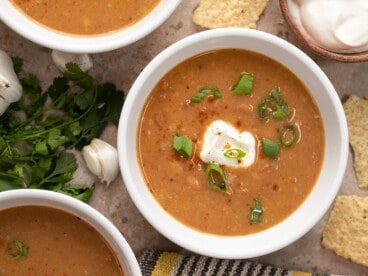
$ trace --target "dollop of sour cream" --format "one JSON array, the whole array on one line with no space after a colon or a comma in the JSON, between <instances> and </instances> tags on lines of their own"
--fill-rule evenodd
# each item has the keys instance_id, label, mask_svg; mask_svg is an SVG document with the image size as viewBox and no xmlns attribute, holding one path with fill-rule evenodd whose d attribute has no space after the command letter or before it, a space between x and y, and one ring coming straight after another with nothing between
<instances>
[{"instance_id":1,"label":"dollop of sour cream","mask_svg":"<svg viewBox=\"0 0 368 276\"><path fill-rule=\"evenodd\" d=\"M202 148L200 154L201 160L206 163L212 163L239 168L245 168L250 166L254 163L256 155L256 141L253 135L249 132L240 132L234 127L222 120L216 120L210 124L205 133Z\"/></svg>"},{"instance_id":2,"label":"dollop of sour cream","mask_svg":"<svg viewBox=\"0 0 368 276\"><path fill-rule=\"evenodd\" d=\"M288 0L289 9L294 20L304 35L313 41L319 46L332 51L346 53L360 52L368 50L368 0Z\"/></svg>"}]
</instances>

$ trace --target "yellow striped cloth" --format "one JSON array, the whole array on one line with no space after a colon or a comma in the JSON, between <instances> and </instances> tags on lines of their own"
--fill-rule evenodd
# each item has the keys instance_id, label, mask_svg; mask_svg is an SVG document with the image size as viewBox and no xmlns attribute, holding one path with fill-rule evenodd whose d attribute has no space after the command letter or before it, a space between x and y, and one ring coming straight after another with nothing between
<instances>
[{"instance_id":1,"label":"yellow striped cloth","mask_svg":"<svg viewBox=\"0 0 368 276\"><path fill-rule=\"evenodd\" d=\"M186 255L159 250L150 249L144 252L142 256L139 258L139 262L143 276L208 276L212 275L231 276L257 276L332 276L332 274L314 273L288 270L254 262L245 260L233 260L219 259L197 255Z\"/></svg>"}]
</instances>

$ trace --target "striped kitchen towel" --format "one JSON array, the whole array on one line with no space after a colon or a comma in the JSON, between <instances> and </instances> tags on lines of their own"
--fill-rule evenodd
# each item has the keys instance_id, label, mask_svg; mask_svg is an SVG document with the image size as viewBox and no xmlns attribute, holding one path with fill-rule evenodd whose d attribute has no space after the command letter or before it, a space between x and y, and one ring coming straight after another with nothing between
<instances>
[{"instance_id":1,"label":"striped kitchen towel","mask_svg":"<svg viewBox=\"0 0 368 276\"><path fill-rule=\"evenodd\" d=\"M246 260L231 260L219 259L197 255L185 255L177 253L151 249L144 252L142 256L140 257L139 262L143 276L210 276L214 275L229 276L257 276L332 276L332 274L314 273L287 270Z\"/></svg>"}]
</instances>

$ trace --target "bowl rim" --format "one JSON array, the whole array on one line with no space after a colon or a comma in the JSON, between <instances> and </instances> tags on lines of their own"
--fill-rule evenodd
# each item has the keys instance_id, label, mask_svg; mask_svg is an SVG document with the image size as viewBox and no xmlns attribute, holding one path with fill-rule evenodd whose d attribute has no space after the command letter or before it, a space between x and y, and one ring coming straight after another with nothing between
<instances>
[{"instance_id":1,"label":"bowl rim","mask_svg":"<svg viewBox=\"0 0 368 276\"><path fill-rule=\"evenodd\" d=\"M9 1L0 1L0 20L17 33L23 37L35 43L48 48L73 53L95 53L106 52L120 48L131 44L145 37L156 29L167 20L180 4L182 0L160 0L157 6L148 14L140 20L131 25L116 31L110 33L92 36L81 36L59 32L43 26L27 16Z\"/></svg>"},{"instance_id":2,"label":"bowl rim","mask_svg":"<svg viewBox=\"0 0 368 276\"><path fill-rule=\"evenodd\" d=\"M341 102L332 84L324 73L313 60L298 48L284 40L273 35L257 30L234 28L226 28L205 31L191 35L173 44L160 53L145 67L132 86L127 96L121 115L118 130L117 146L119 154L119 163L123 179L128 192L137 208L150 224L164 236L180 246L194 252L208 256L227 259L240 259L261 256L278 250L297 240L312 228L322 217L331 205L341 185L347 164L348 152L348 136L346 120ZM152 84L147 81L151 77L154 84L164 75L160 70L168 71L175 65L186 59L185 49L200 47L206 47L210 50L215 49L217 44L239 42L240 38L247 39L245 43L251 43L255 49L264 48L262 42L268 43L271 52L278 47L286 53L286 48L290 57L295 57L295 61L310 69L312 74L324 85L326 92L326 97L330 105L332 119L336 118L338 125L336 130L330 130L337 138L333 142L328 144L330 154L338 152L340 156L340 160L328 159L336 164L336 168L330 172L328 178L332 186L325 194L317 212L310 214L308 207L311 203L312 194L316 198L315 188L298 209L300 213L304 213L305 218L295 217L296 211L285 220L267 230L244 236L219 236L200 232L182 224L165 212L149 191L145 183L143 174L140 169L137 159L136 145L137 115L139 118L145 100L149 93ZM303 227L285 235L290 230L284 226L291 221L295 224L300 223ZM264 241L261 245L253 243L260 237ZM201 53L198 49L187 57ZM288 60L281 53L280 55L283 59ZM159 69L161 64L165 69ZM331 129L331 123L326 126ZM324 97L321 101L327 101ZM252 247L251 251L246 247Z\"/></svg>"},{"instance_id":3,"label":"bowl rim","mask_svg":"<svg viewBox=\"0 0 368 276\"><path fill-rule=\"evenodd\" d=\"M116 227L113 223L97 210L88 204L71 197L67 195L52 191L31 189L19 189L0 192L0 211L15 207L28 206L41 206L53 208L81 217L84 221L96 229L109 245L111 249L115 254L124 270L125 274L129 272L129 275L142 275L138 262L130 246L125 238Z\"/></svg>"},{"instance_id":4,"label":"bowl rim","mask_svg":"<svg viewBox=\"0 0 368 276\"><path fill-rule=\"evenodd\" d=\"M325 58L347 63L352 63L363 62L368 60L368 51L361 52L355 53L342 53L330 51L326 49L319 46L311 40L305 37L298 27L296 25L290 13L288 5L288 0L279 0L280 9L283 16L289 27L295 35L306 48L310 50L314 53L320 56Z\"/></svg>"}]
</instances>

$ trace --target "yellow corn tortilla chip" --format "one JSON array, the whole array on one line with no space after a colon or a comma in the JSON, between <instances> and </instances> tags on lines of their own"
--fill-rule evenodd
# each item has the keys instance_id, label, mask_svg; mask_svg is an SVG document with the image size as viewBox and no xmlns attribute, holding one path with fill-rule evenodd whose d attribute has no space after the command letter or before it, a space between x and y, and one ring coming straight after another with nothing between
<instances>
[{"instance_id":1,"label":"yellow corn tortilla chip","mask_svg":"<svg viewBox=\"0 0 368 276\"><path fill-rule=\"evenodd\" d=\"M355 95L351 95L345 103L343 104L347 120L349 133L349 140L353 150L354 154L354 166L358 182L359 188L368 187L368 100L359 97Z\"/></svg>"},{"instance_id":2,"label":"yellow corn tortilla chip","mask_svg":"<svg viewBox=\"0 0 368 276\"><path fill-rule=\"evenodd\" d=\"M214 28L237 27L251 28L256 29L256 24L266 5L269 0L224 0L220 1L216 0L201 0L200 4L193 13L193 22L203 27L212 29Z\"/></svg>"},{"instance_id":3,"label":"yellow corn tortilla chip","mask_svg":"<svg viewBox=\"0 0 368 276\"><path fill-rule=\"evenodd\" d=\"M322 238L322 245L326 248L334 251L336 254L351 260L357 263L368 267L368 197L348 196L338 196L335 202L328 221L323 231Z\"/></svg>"}]
</instances>

